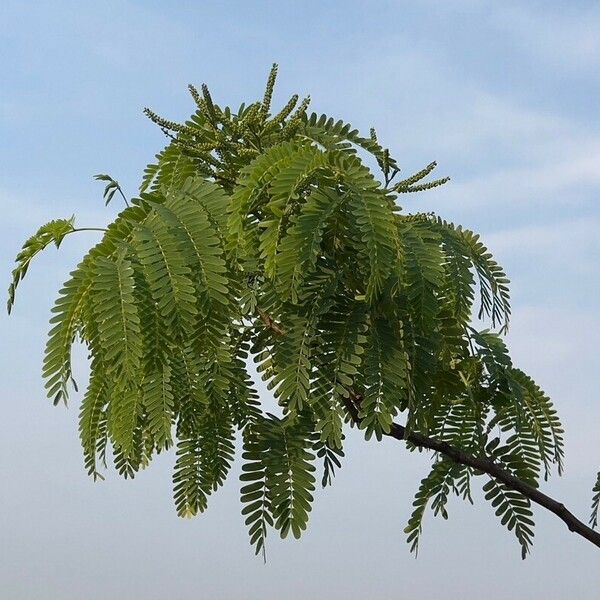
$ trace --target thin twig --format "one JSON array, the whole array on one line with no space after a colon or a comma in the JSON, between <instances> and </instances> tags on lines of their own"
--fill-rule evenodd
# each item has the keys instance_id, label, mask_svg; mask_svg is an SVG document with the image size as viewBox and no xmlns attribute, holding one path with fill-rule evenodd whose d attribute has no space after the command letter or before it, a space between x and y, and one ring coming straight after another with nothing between
<instances>
[{"instance_id":1,"label":"thin twig","mask_svg":"<svg viewBox=\"0 0 600 600\"><path fill-rule=\"evenodd\" d=\"M82 228L75 228L68 232L66 233L72 233L84 231L100 231L104 232L109 231L105 228L88 227L84 227Z\"/></svg>"},{"instance_id":2,"label":"thin twig","mask_svg":"<svg viewBox=\"0 0 600 600\"><path fill-rule=\"evenodd\" d=\"M278 335L285 335L285 330L277 323L275 321L272 317L261 308L257 308L257 311L261 319L267 328L271 329Z\"/></svg>"},{"instance_id":3,"label":"thin twig","mask_svg":"<svg viewBox=\"0 0 600 600\"><path fill-rule=\"evenodd\" d=\"M387 435L401 441L409 442L419 447L429 449L444 455L454 462L465 465L486 473L495 479L503 483L509 488L520 493L527 498L558 516L567 526L570 531L576 533L600 548L600 532L594 530L581 521L568 510L565 505L509 473L502 466L485 456L473 456L447 443L407 429L400 424L392 423L390 431ZM355 394L344 400L345 405L353 421L359 425L360 419L356 403L360 401L360 396Z\"/></svg>"},{"instance_id":4,"label":"thin twig","mask_svg":"<svg viewBox=\"0 0 600 600\"><path fill-rule=\"evenodd\" d=\"M596 531L581 521L567 509L565 505L545 494L539 490L514 476L497 463L487 456L475 456L447 443L408 429L404 426L393 422L387 435L400 441L409 442L417 447L429 449L444 455L452 461L475 469L485 473L504 484L510 489L518 492L533 502L553 513L566 524L570 531L576 533L596 546L600 548L600 532ZM362 399L361 395L351 391L349 398L342 398L346 408L353 422L360 425L360 418L358 408ZM271 316L259 307L257 311L265 325L279 335L285 335L285 330L273 320Z\"/></svg>"}]
</instances>

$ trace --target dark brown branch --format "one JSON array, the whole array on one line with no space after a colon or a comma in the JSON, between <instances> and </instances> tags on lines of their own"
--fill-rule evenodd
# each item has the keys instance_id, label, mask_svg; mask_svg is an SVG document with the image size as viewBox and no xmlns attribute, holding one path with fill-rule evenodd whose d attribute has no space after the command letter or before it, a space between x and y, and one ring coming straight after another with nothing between
<instances>
[{"instance_id":1,"label":"dark brown branch","mask_svg":"<svg viewBox=\"0 0 600 600\"><path fill-rule=\"evenodd\" d=\"M390 431L387 435L401 441L409 442L417 447L429 449L444 455L452 461L476 469L505 484L508 488L518 492L533 502L552 512L565 523L570 531L576 533L600 548L600 532L594 530L578 519L562 504L532 486L512 475L501 466L489 458L484 456L480 457L469 454L460 449L442 441L431 438L417 432L410 431L400 424L392 423ZM360 421L358 406L362 398L357 394L351 392L351 396L343 400L353 421L358 425ZM267 327L271 329L278 335L284 335L285 331L265 311L258 309L259 315Z\"/></svg>"},{"instance_id":2,"label":"dark brown branch","mask_svg":"<svg viewBox=\"0 0 600 600\"><path fill-rule=\"evenodd\" d=\"M565 523L570 531L576 533L600 548L600 532L594 530L575 517L564 505L530 485L515 477L488 457L479 457L471 455L445 442L431 438L417 432L410 431L400 424L392 423L390 431L387 435L401 441L409 442L419 447L429 449L444 455L452 461L459 464L465 465L486 473L491 477L503 483L509 488L520 493L531 501L539 505L553 513ZM345 401L346 407L353 421L358 424L360 420L356 402L360 403L360 397L355 395Z\"/></svg>"},{"instance_id":3,"label":"dark brown branch","mask_svg":"<svg viewBox=\"0 0 600 600\"><path fill-rule=\"evenodd\" d=\"M265 326L273 331L278 335L285 335L285 331L270 315L260 308L256 308L258 313Z\"/></svg>"}]
</instances>

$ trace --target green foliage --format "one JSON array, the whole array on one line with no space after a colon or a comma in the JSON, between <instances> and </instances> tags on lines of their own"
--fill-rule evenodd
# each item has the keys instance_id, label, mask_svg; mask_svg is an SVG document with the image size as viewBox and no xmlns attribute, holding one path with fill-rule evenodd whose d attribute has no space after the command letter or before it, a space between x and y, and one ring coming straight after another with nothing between
<instances>
[{"instance_id":1,"label":"green foliage","mask_svg":"<svg viewBox=\"0 0 600 600\"><path fill-rule=\"evenodd\" d=\"M506 526L509 530L513 530L521 546L521 552L522 558L525 558L529 551L532 542L533 534L532 528L534 524L532 520L532 513L529 499L524 497L519 493L509 489L504 485L492 479L482 487L485 494L485 499L489 501L494 509L496 508L495 515L501 518L502 525Z\"/></svg>"},{"instance_id":2,"label":"green foliage","mask_svg":"<svg viewBox=\"0 0 600 600\"><path fill-rule=\"evenodd\" d=\"M594 495L593 494L592 507L592 512L590 518L590 525L595 529L598 525L598 514L600 510L600 473L599 473L595 484L592 491Z\"/></svg>"},{"instance_id":3,"label":"green foliage","mask_svg":"<svg viewBox=\"0 0 600 600\"><path fill-rule=\"evenodd\" d=\"M431 471L427 477L423 479L420 486L413 503L414 510L404 531L408 535L407 540L411 547L411 551L418 553L419 541L422 528L422 520L424 516L427 505L431 498L434 498L434 506L433 510L435 515L440 514L447 520L448 515L445 507L449 492L451 491L455 475L456 467L449 461L441 460L433 465Z\"/></svg>"},{"instance_id":4,"label":"green foliage","mask_svg":"<svg viewBox=\"0 0 600 600\"><path fill-rule=\"evenodd\" d=\"M109 204L113 198L114 194L118 192L121 196L127 205L126 198L120 186L120 184L109 175L105 174L98 174L93 177L97 180L107 182L105 188L103 195L105 202L105 207Z\"/></svg>"},{"instance_id":5,"label":"green foliage","mask_svg":"<svg viewBox=\"0 0 600 600\"><path fill-rule=\"evenodd\" d=\"M27 239L16 258L17 265L12 273L12 281L9 287L7 307L9 315L14 304L16 289L20 282L25 276L28 270L30 264L34 257L53 242L58 249L62 241L67 234L73 231L74 217L68 219L63 219L53 220L42 226L38 230L34 235Z\"/></svg>"},{"instance_id":6,"label":"green foliage","mask_svg":"<svg viewBox=\"0 0 600 600\"><path fill-rule=\"evenodd\" d=\"M374 131L365 138L343 121L307 113L308 101L294 96L277 114L270 113L277 68L273 67L263 99L235 110L215 104L207 88L189 88L197 109L183 125L146 112L169 136L169 144L145 170L140 190L75 269L61 291L54 307L43 372L49 397L66 402L71 375L71 346L77 339L88 347L92 374L81 405L79 428L87 472L98 478L110 452L119 473L130 478L157 453L175 446L174 495L177 514L190 517L206 510L208 497L224 483L233 460L236 433L243 437L241 501L252 544L262 554L269 528L298 537L306 528L315 490L317 460L323 463L322 485L328 485L341 462L346 428L357 420L366 439L389 434L393 420L402 413L408 428L475 455L488 455L512 474L534 486L555 466L562 470L563 430L550 400L529 377L513 365L500 335L507 330L510 314L508 279L477 235L431 214L405 214L397 204L397 195L442 185L447 179L425 182L435 163L394 184L401 167L378 142ZM444 518L451 493L471 501L471 481L482 474L436 456L431 470L421 483L406 531L411 548L416 551L427 505ZM482 487L502 523L515 533L525 556L533 537L530 502L493 479ZM50 222L28 240L18 257L9 294L10 311L16 287L36 253L73 231L73 219ZM279 403L279 415L263 414L248 367L250 360ZM471 322L476 293L480 296L479 316L499 331L473 329ZM103 174L106 203L121 189L115 180ZM365 154L380 166L382 182L364 165Z\"/></svg>"},{"instance_id":7,"label":"green foliage","mask_svg":"<svg viewBox=\"0 0 600 600\"><path fill-rule=\"evenodd\" d=\"M274 527L284 538L290 531L298 539L306 526L315 488L313 440L312 423L304 419L293 421L268 415L252 425L245 433L242 474L240 478L244 484L241 491L241 499L244 506L242 514L246 516L246 523L249 527L250 540L258 553L263 551L268 526ZM334 455L330 454L325 467L329 472Z\"/></svg>"}]
</instances>

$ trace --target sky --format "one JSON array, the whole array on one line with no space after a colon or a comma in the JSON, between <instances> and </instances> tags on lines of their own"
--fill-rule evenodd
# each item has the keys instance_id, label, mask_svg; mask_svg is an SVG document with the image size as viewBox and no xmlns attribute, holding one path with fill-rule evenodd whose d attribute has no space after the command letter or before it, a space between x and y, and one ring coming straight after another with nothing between
<instances>
[{"instance_id":1,"label":"sky","mask_svg":"<svg viewBox=\"0 0 600 600\"><path fill-rule=\"evenodd\" d=\"M117 208L104 208L96 173L109 172L133 195L144 167L165 144L162 133L141 114L144 105L173 120L184 120L193 110L186 84L207 82L216 101L231 106L260 97L272 61L281 65L275 105L296 92L311 95L314 110L344 119L365 132L373 125L407 174L437 159L439 175L450 175L451 183L426 193L402 198L406 211L431 211L478 231L511 278L514 317L508 339L515 362L533 376L552 397L566 426L567 473L542 485L587 520L594 477L600 465L599 353L600 175L600 7L596 2L374 1L184 1L22 2L3 0L0 9L0 271L7 285L14 257L24 239L49 219L76 215L78 226L104 226ZM479 495L473 507L453 499L448 522L427 515L418 559L409 553L403 532L418 483L426 473L428 457L409 453L396 441L368 442L351 432L343 467L331 487L317 494L307 534L299 541L268 538L268 563L254 557L241 517L236 469L202 516L187 521L176 517L171 498L172 453L161 457L131 482L110 471L106 481L93 483L85 474L77 433L77 395L68 409L54 408L44 395L40 368L50 309L61 284L96 237L91 233L72 236L37 260L19 291L13 316L0 315L1 390L0 461L0 597L13 599L199 598L224 599L287 598L399 598L415 594L422 599L597 598L600 577L598 549L572 534L555 516L535 510L537 525L532 557L522 562L518 546ZM85 355L76 353L76 371L85 379Z\"/></svg>"}]
</instances>

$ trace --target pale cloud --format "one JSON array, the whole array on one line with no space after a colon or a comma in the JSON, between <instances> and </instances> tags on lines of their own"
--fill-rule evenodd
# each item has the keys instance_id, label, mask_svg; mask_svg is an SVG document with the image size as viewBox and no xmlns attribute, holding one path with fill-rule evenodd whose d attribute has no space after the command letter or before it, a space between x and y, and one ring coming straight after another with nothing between
<instances>
[{"instance_id":1,"label":"pale cloud","mask_svg":"<svg viewBox=\"0 0 600 600\"><path fill-rule=\"evenodd\" d=\"M537 10L530 4L513 2L492 7L493 21L501 30L511 35L524 51L538 57L553 67L559 67L563 70L574 72L590 68L597 68L600 62L600 11L598 5L594 3L584 6L573 3L569 6L562 3L557 7L552 7L550 3Z\"/></svg>"},{"instance_id":2,"label":"pale cloud","mask_svg":"<svg viewBox=\"0 0 600 600\"><path fill-rule=\"evenodd\" d=\"M595 2L525 2L517 0L511 0L500 3L493 0L450 0L442 6L434 0L423 1L431 8L465 18L469 17L479 19L482 27L491 27L507 37L518 48L519 54L526 59L533 58L552 68L559 68L563 72L577 73L590 68L596 68L600 59L600 7Z\"/></svg>"},{"instance_id":3,"label":"pale cloud","mask_svg":"<svg viewBox=\"0 0 600 600\"><path fill-rule=\"evenodd\" d=\"M536 224L499 231L486 235L486 242L495 252L505 257L520 258L526 261L541 257L547 262L554 263L556 259L570 260L573 267L578 268L572 259L576 257L577 261L593 268L599 273L600 267L596 259L600 254L600 238L597 233L600 229L600 218L593 216L556 222L548 224Z\"/></svg>"},{"instance_id":4,"label":"pale cloud","mask_svg":"<svg viewBox=\"0 0 600 600\"><path fill-rule=\"evenodd\" d=\"M513 159L515 150L526 158L531 152L544 153L548 144L558 136L564 138L572 133L572 125L566 118L518 104L508 96L503 96L485 91L480 88L470 89L457 81L457 96L464 99L465 106L462 114L447 119L436 139L437 146L443 150L454 152L459 151L475 153L488 148L495 152L499 146L504 151L512 151ZM525 153L521 146L527 143L529 153Z\"/></svg>"},{"instance_id":5,"label":"pale cloud","mask_svg":"<svg viewBox=\"0 0 600 600\"><path fill-rule=\"evenodd\" d=\"M544 143L539 141L529 144L530 137L526 135L514 140L514 152L528 157L522 163L516 162L508 166L494 167L493 163L487 165L488 172L472 177L457 175L444 191L443 204L458 204L464 209L481 208L501 204L508 213L513 210L518 213L524 206L574 208L579 204L588 202L590 192L595 193L600 189L600 139L581 139L576 131L571 131L551 138ZM476 148L475 143L468 148Z\"/></svg>"},{"instance_id":6,"label":"pale cloud","mask_svg":"<svg viewBox=\"0 0 600 600\"><path fill-rule=\"evenodd\" d=\"M342 108L336 109L359 116L354 123L362 128L375 124L382 140L409 170L421 167L419 160L438 159L441 173L452 175L454 182L444 190L444 203L481 206L500 201L514 204L537 201L570 202L564 192L600 186L600 131L593 125L518 97L511 88L499 91L479 79L451 68L443 58L420 47L410 47L400 37L389 37L379 42L375 48L378 57L376 63L369 52L346 62L334 75L314 84L320 91L315 102L327 106L330 102L338 104L339 93L347 81L358 76L362 85L341 101ZM369 123L364 117L364 103L377 118ZM384 85L389 76L395 78L396 86ZM449 165L458 171L448 173Z\"/></svg>"}]
</instances>

